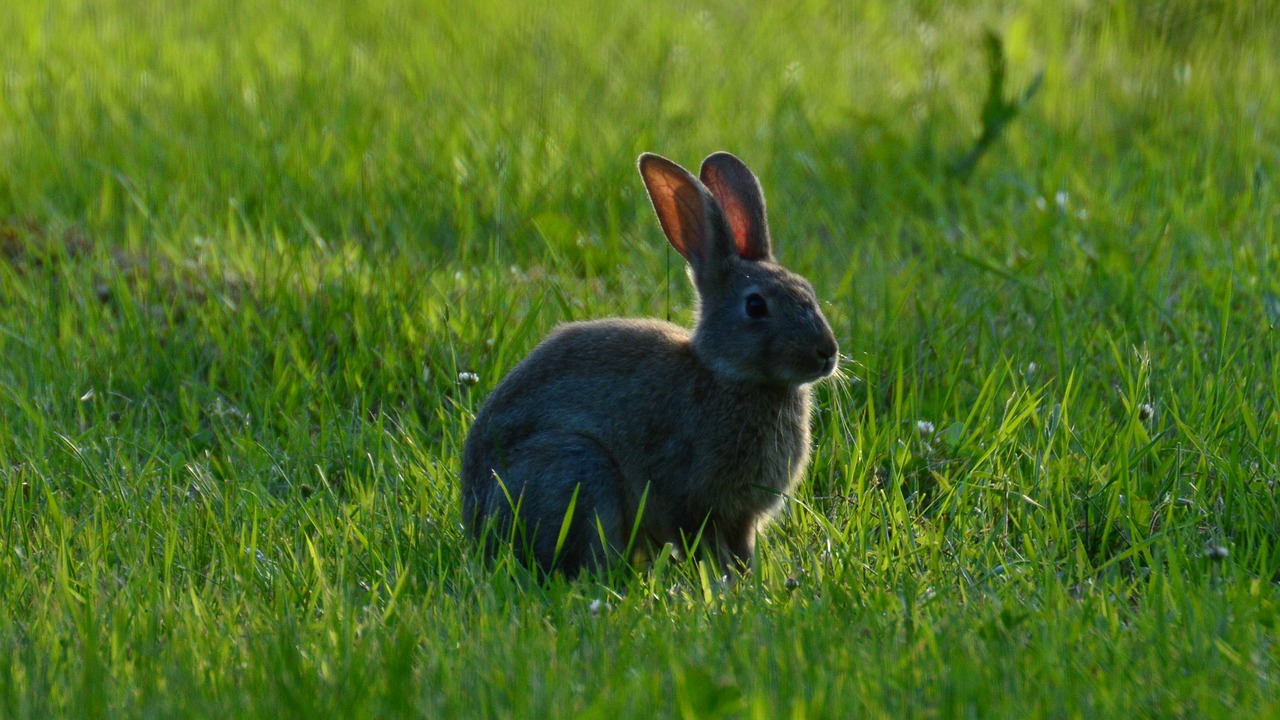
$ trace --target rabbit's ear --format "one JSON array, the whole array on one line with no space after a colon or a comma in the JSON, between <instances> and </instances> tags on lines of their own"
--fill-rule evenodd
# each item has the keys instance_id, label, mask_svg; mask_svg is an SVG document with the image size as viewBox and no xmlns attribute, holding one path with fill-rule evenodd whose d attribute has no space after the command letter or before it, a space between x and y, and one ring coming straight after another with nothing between
<instances>
[{"instance_id":1,"label":"rabbit's ear","mask_svg":"<svg viewBox=\"0 0 1280 720\"><path fill-rule=\"evenodd\" d=\"M763 194L757 178L738 157L726 152L719 152L706 157L700 169L701 180L718 202L731 229L738 255L747 260L771 260L770 240Z\"/></svg>"},{"instance_id":2,"label":"rabbit's ear","mask_svg":"<svg viewBox=\"0 0 1280 720\"><path fill-rule=\"evenodd\" d=\"M712 225L712 198L693 175L672 161L652 153L644 153L639 157L638 166L648 194L664 232L670 243L694 268L695 273L705 266L713 250L715 230Z\"/></svg>"}]
</instances>

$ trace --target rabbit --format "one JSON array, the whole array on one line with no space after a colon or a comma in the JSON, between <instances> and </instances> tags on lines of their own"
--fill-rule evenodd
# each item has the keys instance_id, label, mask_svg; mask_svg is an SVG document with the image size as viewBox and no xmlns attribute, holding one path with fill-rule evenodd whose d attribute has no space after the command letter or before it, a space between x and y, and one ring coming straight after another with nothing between
<instances>
[{"instance_id":1,"label":"rabbit","mask_svg":"<svg viewBox=\"0 0 1280 720\"><path fill-rule=\"evenodd\" d=\"M500 382L477 413L465 442L461 470L463 520L490 557L501 542L514 542L519 556L542 573L558 571L569 577L623 560L646 560L664 546L676 554L694 544L705 552L723 578L748 572L753 565L756 536L806 469L810 448L811 384L834 373L839 345L808 281L773 260L762 191L755 175L736 156L719 151L704 160L698 179L674 162L650 152L639 156L638 169L667 240L686 259L698 299L693 330L654 319L602 319L560 325Z\"/></svg>"}]
</instances>

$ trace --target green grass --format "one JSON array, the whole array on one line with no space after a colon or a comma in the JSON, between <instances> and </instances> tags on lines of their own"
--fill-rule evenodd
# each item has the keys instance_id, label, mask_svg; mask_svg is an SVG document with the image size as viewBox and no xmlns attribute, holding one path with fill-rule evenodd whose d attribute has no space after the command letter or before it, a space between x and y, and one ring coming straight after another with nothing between
<instances>
[{"instance_id":1,"label":"green grass","mask_svg":"<svg viewBox=\"0 0 1280 720\"><path fill-rule=\"evenodd\" d=\"M608 8L580 0L511 10L507 3L190 2L161 11L155 3L12 0L0 12L0 717L350 717L1259 717L1280 715L1280 498L1280 184L1280 12L1270 2L952 3L637 3ZM645 201L633 160L649 149L691 165L718 148L736 152L762 177L781 259L813 280L847 356L846 380L820 385L811 472L761 546L758 572L736 588L716 588L690 565L541 586L508 559L485 566L461 533L456 481L461 441L483 396L557 321L620 314L689 318L692 294ZM1011 94L1044 70L1044 85L962 184L948 171L978 137L986 84L985 29L1004 37Z\"/></svg>"}]
</instances>

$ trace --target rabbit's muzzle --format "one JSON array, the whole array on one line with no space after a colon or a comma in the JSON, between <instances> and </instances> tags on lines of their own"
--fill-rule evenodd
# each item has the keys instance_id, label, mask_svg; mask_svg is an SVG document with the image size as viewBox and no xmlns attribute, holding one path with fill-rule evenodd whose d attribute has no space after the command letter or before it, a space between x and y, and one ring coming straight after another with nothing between
<instances>
[{"instance_id":1,"label":"rabbit's muzzle","mask_svg":"<svg viewBox=\"0 0 1280 720\"><path fill-rule=\"evenodd\" d=\"M838 344L829 332L819 334L807 347L796 347L790 362L793 380L802 384L816 381L833 374L838 360Z\"/></svg>"},{"instance_id":2,"label":"rabbit's muzzle","mask_svg":"<svg viewBox=\"0 0 1280 720\"><path fill-rule=\"evenodd\" d=\"M834 372L838 358L838 351L833 341L829 349L825 348L817 348L816 354L821 364L821 368L820 377L826 377L830 375Z\"/></svg>"}]
</instances>

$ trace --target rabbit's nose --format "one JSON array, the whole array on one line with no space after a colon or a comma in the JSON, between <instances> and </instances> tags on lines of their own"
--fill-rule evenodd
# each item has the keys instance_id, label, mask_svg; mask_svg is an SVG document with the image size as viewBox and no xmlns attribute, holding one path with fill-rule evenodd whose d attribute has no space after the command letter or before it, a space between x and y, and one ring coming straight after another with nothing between
<instances>
[{"instance_id":1,"label":"rabbit's nose","mask_svg":"<svg viewBox=\"0 0 1280 720\"><path fill-rule=\"evenodd\" d=\"M815 349L815 356L823 369L824 374L828 374L834 370L836 362L838 358L838 347L834 341L820 343Z\"/></svg>"},{"instance_id":2,"label":"rabbit's nose","mask_svg":"<svg viewBox=\"0 0 1280 720\"><path fill-rule=\"evenodd\" d=\"M829 335L820 340L815 347L815 353L819 359L834 359L838 352L838 346L834 338Z\"/></svg>"}]
</instances>

